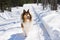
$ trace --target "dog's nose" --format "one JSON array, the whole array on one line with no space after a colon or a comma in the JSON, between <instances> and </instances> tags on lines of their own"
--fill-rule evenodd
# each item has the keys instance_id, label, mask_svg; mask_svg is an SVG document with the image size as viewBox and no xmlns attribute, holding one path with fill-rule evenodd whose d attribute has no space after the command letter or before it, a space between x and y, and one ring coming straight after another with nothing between
<instances>
[{"instance_id":1,"label":"dog's nose","mask_svg":"<svg viewBox=\"0 0 60 40\"><path fill-rule=\"evenodd\" d=\"M28 14L27 16L28 20L30 17Z\"/></svg>"}]
</instances>

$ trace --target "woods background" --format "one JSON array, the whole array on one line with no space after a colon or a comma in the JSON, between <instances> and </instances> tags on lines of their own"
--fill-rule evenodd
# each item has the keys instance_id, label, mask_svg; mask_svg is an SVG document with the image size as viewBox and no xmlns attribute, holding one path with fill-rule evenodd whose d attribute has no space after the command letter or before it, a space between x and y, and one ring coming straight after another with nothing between
<instances>
[{"instance_id":1,"label":"woods background","mask_svg":"<svg viewBox=\"0 0 60 40\"><path fill-rule=\"evenodd\" d=\"M36 3L37 1L37 0L0 0L0 9L3 11L7 9L10 10L8 11L12 11L10 9L12 8L10 7L22 6L23 4L30 3ZM44 10L44 7L48 4L52 5L51 6L52 11L53 10L57 10L57 4L60 4L60 0L38 0L38 2L38 3L42 3L43 7Z\"/></svg>"}]
</instances>

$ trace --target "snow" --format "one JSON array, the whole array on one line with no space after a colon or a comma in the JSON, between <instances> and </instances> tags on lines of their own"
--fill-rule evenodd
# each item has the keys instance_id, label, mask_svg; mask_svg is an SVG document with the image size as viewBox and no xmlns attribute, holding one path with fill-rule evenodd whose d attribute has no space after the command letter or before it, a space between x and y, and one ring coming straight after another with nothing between
<instances>
[{"instance_id":1,"label":"snow","mask_svg":"<svg viewBox=\"0 0 60 40\"><path fill-rule=\"evenodd\" d=\"M23 9L22 7L18 7L18 9L17 8L15 9L16 8L12 9L13 11L12 12L9 12L9 11L4 11L4 13L0 13L0 40L8 40L9 38L11 38L11 35L13 35L13 34L22 33L21 25L20 25L21 21L20 21L20 13L24 10L22 10ZM21 9L19 10L19 8ZM16 14L18 14L16 15ZM21 11L21 12L20 12ZM18 13L19 12L19 13Z\"/></svg>"},{"instance_id":2,"label":"snow","mask_svg":"<svg viewBox=\"0 0 60 40\"><path fill-rule=\"evenodd\" d=\"M60 35L59 37L60 33L60 21L59 21L60 19L60 15L55 11L51 11L51 14L50 14L45 17L43 17L43 19L45 23L46 26L47 24L46 28L49 28L46 30L50 30L48 31L52 39L53 40L60 40ZM57 39L57 37L58 37L58 38Z\"/></svg>"},{"instance_id":3,"label":"snow","mask_svg":"<svg viewBox=\"0 0 60 40\"><path fill-rule=\"evenodd\" d=\"M43 10L42 6L40 3L39 5L35 4L24 4L23 7L12 7L11 9L12 11L11 12L7 11L5 11L2 13L0 13L0 40L60 40L60 16L59 12L60 14L60 8L59 10L60 6L59 4L58 6L58 10L57 11L53 10L55 11L50 10L49 5L48 5L46 9ZM21 28L21 24L20 26L22 20L21 19L21 15L24 9L27 11L29 9L30 12L33 18L32 17L33 21L33 29L29 32L28 37L24 37L23 32Z\"/></svg>"},{"instance_id":4,"label":"snow","mask_svg":"<svg viewBox=\"0 0 60 40\"><path fill-rule=\"evenodd\" d=\"M44 40L43 32L41 28L37 25L34 25L32 30L28 33L28 37L24 40Z\"/></svg>"}]
</instances>

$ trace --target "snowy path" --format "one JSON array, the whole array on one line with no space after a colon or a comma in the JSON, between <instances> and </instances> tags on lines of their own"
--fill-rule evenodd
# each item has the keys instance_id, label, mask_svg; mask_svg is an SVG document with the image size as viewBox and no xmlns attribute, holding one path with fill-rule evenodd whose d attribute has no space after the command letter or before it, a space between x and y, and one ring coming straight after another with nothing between
<instances>
[{"instance_id":1,"label":"snowy path","mask_svg":"<svg viewBox=\"0 0 60 40\"><path fill-rule=\"evenodd\" d=\"M0 13L0 40L25 40L25 38L23 34L22 33L21 25L19 24L21 24L21 20L20 17L23 10L24 9L26 9L27 10L28 8L33 18L33 21L34 25L39 25L39 29L40 27L42 29L41 33L43 30L43 35L45 39L46 40L60 40L60 14L57 13L60 13L60 12L54 12L49 9L42 10L42 6L40 3L38 6L35 4L26 4L24 5L22 6L24 7L18 7L12 8L12 12L5 11L4 13ZM34 35L35 35L35 34L34 33ZM32 37L33 37L33 36L32 35Z\"/></svg>"},{"instance_id":2,"label":"snowy path","mask_svg":"<svg viewBox=\"0 0 60 40\"><path fill-rule=\"evenodd\" d=\"M0 27L0 31L2 31L3 33L5 33L5 36L2 36L3 38L1 38L1 40L7 40L6 38L4 39L5 36L7 35L8 36L8 39L10 35L12 35L12 34L16 34L16 33L22 33L19 31L20 30L19 24L20 25L20 22L19 19L17 20L16 19L10 20L7 21L7 23L5 22L4 21L6 21L6 19L3 21L4 22L4 24L0 24L1 27ZM33 20L36 26L36 23L39 24L43 31L44 31L45 40L50 40L49 35L47 35L48 33L47 30L44 28L44 25L42 24L41 20L40 20L41 18L39 17L40 15L38 15L38 13L36 11L39 9L37 8L37 10L35 10L35 8L32 7L31 5L24 6L23 9L26 9L27 10L27 9L30 9L31 14L32 12ZM9 16L9 19L12 15ZM14 13L15 11L11 12ZM9 14L7 14L7 17ZM9 40L12 40L12 39L9 39ZM15 31L14 33L13 31ZM10 32L12 32L11 34ZM35 4L37 6L36 4ZM14 15L15 16L15 14ZM38 18L36 19L36 18ZM48 37L48 39L47 38ZM34 4L33 4L34 5ZM30 8L29 7L30 7ZM14 10L14 9L13 9ZM41 11L42 12L42 11ZM7 13L7 12L6 13ZM8 12L9 13L9 12ZM6 15L6 14L5 14ZM14 20L15 20L15 21ZM18 26L17 25L18 25ZM6 26L6 27L5 27ZM18 29L18 30L17 30ZM12 31L13 30L13 31ZM16 30L16 31L15 31ZM7 34L8 34L8 35ZM14 39L13 39L14 40ZM15 40L16 40L16 39Z\"/></svg>"},{"instance_id":3,"label":"snowy path","mask_svg":"<svg viewBox=\"0 0 60 40\"><path fill-rule=\"evenodd\" d=\"M20 27L20 19L18 19L16 20L16 18L14 19L14 17L12 18L13 20L9 19L6 20L6 19L3 19L3 21L2 22L0 22L0 38L1 40L8 40L9 39L9 40L17 40L17 39L15 39L15 37L13 37L11 35L14 35L15 34L16 38L18 38L19 39L19 37L21 38L24 38L23 34L22 37L20 37L21 36L21 34L20 34L20 36L18 36L19 35L18 33L22 33L22 31ZM35 21L34 20L36 16L35 16L34 11L32 10L32 7L30 7L30 12L33 13L32 15L33 15L33 20L35 24ZM7 17L9 15L9 18L11 18L12 15L9 14L7 11L6 13L8 13ZM6 17L3 17L3 18L6 18ZM17 16L18 18L19 16ZM20 40L22 40L22 39L20 39ZM27 7L26 8L24 7L26 9ZM15 17L15 14L14 14ZM2 22L4 22L2 23ZM13 11L14 12L14 11ZM5 14L6 15L6 14ZM11 38L12 37L12 38ZM10 39L9 38L10 38Z\"/></svg>"},{"instance_id":4,"label":"snowy path","mask_svg":"<svg viewBox=\"0 0 60 40\"><path fill-rule=\"evenodd\" d=\"M37 19L41 19L37 21L38 23L40 21L42 22L42 26L41 26L43 30L46 29L46 31L44 31L46 34L45 34L45 37L47 36L47 39L46 40L60 40L60 36L59 35L60 35L60 21L59 20L60 20L60 15L59 15L59 12L56 12L56 11L51 11L51 10L44 10L42 12L40 12L40 9L37 7L38 8L38 11L36 11L37 9L36 8L33 9L36 11L36 15L39 16ZM41 23L40 24L41 25ZM45 27L45 28L44 28ZM47 34L47 35L46 35Z\"/></svg>"},{"instance_id":5,"label":"snowy path","mask_svg":"<svg viewBox=\"0 0 60 40\"><path fill-rule=\"evenodd\" d=\"M37 25L38 24L39 24L41 29L44 31L45 40L51 40L50 36L48 32L43 23L42 17L41 17L39 13L38 15L38 11L37 13L35 9L32 5L32 7L37 18L35 20ZM43 14L43 13L42 12L42 14ZM44 16L45 16L45 15L44 14Z\"/></svg>"}]
</instances>

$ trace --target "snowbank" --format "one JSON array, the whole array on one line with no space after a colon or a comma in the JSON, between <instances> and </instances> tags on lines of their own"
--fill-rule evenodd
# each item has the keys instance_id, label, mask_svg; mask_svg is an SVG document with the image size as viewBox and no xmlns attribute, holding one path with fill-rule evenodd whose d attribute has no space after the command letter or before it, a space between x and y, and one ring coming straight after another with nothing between
<instances>
[{"instance_id":1,"label":"snowbank","mask_svg":"<svg viewBox=\"0 0 60 40\"><path fill-rule=\"evenodd\" d=\"M45 27L49 33L52 40L60 40L60 16L56 11L52 11L49 13L52 13L44 17L43 18L44 22L43 22L45 26Z\"/></svg>"}]
</instances>

